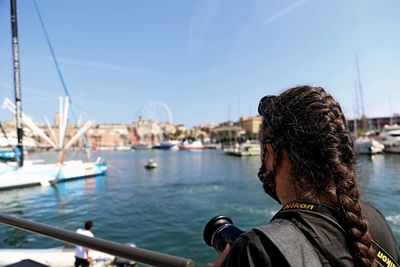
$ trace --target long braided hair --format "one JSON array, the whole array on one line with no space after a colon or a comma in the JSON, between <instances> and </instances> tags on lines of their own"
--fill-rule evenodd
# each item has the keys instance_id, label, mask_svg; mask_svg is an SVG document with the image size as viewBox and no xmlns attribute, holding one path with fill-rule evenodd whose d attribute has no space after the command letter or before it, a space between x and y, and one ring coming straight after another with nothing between
<instances>
[{"instance_id":1,"label":"long braided hair","mask_svg":"<svg viewBox=\"0 0 400 267\"><path fill-rule=\"evenodd\" d=\"M269 116L264 118L260 131L260 141L263 146L266 142L278 144L281 148L285 149L292 164L292 176L297 190L303 198L312 200L321 195L338 207L343 226L348 232L350 247L357 266L374 266L374 250L372 246L372 239L368 229L368 224L361 212L360 200L360 189L357 183L355 168L355 156L353 139L346 126L346 121L340 106L322 87L301 86L289 89L277 96L269 106L267 112Z\"/></svg>"}]
</instances>

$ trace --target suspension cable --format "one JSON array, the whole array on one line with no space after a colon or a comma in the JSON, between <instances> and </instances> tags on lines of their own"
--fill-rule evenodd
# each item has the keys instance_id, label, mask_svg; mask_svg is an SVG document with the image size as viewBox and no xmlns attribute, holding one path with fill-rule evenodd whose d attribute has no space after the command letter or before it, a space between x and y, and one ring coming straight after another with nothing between
<instances>
[{"instance_id":1,"label":"suspension cable","mask_svg":"<svg viewBox=\"0 0 400 267\"><path fill-rule=\"evenodd\" d=\"M46 39L47 44L51 53L52 57L54 63L59 77L64 91L69 100L70 105L71 107L71 111L76 124L77 124L79 129L78 121L74 106L72 102L72 99L67 88L67 86L62 74L61 69L59 65L53 48L47 31L43 20L38 6L36 0L33 0L34 5L41 25ZM81 131L82 138L84 142L88 159L92 158L91 157L91 154L89 145L86 137L84 133L82 132Z\"/></svg>"}]
</instances>

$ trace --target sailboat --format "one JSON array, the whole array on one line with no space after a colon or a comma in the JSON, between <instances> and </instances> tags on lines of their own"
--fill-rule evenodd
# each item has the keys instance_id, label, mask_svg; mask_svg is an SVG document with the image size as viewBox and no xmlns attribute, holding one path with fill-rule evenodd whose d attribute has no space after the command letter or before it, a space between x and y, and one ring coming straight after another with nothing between
<instances>
[{"instance_id":1,"label":"sailboat","mask_svg":"<svg viewBox=\"0 0 400 267\"><path fill-rule=\"evenodd\" d=\"M20 151L24 151L23 140L23 123L24 123L53 146L55 146L54 142L44 134L42 130L32 123L27 116L22 113L21 102L20 69L18 34L16 0L11 0L12 49L13 53L14 86L15 98L15 105L8 101L5 102L5 106L15 113L16 129L17 134L16 159L12 162L0 162L0 190L21 187L36 185L48 185L60 182L81 178L85 178L105 174L107 171L107 163L100 158L96 162L77 160L64 161L64 152L67 147L81 135L84 136L83 132L89 128L90 124L85 124L71 140L65 146L63 142L66 128L68 108L68 100L59 111L63 110L64 118L63 123L60 128L60 137L61 149L59 162L55 163L39 163L32 161L24 160L24 154Z\"/></svg>"},{"instance_id":2,"label":"sailboat","mask_svg":"<svg viewBox=\"0 0 400 267\"><path fill-rule=\"evenodd\" d=\"M357 116L355 116L354 121L354 132L355 140L354 144L357 154L362 155L372 155L377 154L383 152L384 146L366 132L363 136L358 136L357 130ZM357 115L358 113L358 94L360 97L361 107L362 113L361 114L362 129L365 130L366 124L366 118L364 108L363 93L360 70L359 65L358 57L356 54L355 58L356 62L357 77L358 79L356 85L356 95Z\"/></svg>"}]
</instances>

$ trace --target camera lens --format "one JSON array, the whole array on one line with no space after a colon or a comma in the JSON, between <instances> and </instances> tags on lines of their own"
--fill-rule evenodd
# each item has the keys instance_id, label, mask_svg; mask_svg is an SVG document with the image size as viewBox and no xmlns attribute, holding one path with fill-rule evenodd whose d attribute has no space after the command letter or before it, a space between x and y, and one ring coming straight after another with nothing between
<instances>
[{"instance_id":1,"label":"camera lens","mask_svg":"<svg viewBox=\"0 0 400 267\"><path fill-rule=\"evenodd\" d=\"M215 248L218 252L222 252L225 248L228 243L232 244L236 239L243 231L233 225L233 223L231 219L223 215L219 215L212 218L206 225L203 232L203 238L206 244Z\"/></svg>"}]
</instances>

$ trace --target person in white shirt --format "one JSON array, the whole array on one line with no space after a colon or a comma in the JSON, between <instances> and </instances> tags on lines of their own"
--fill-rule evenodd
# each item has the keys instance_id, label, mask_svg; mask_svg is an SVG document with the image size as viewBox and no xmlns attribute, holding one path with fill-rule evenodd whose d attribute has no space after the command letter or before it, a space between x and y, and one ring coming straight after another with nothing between
<instances>
[{"instance_id":1,"label":"person in white shirt","mask_svg":"<svg viewBox=\"0 0 400 267\"><path fill-rule=\"evenodd\" d=\"M87 267L89 266L91 261L91 257L89 255L89 249L85 247L80 246L76 246L75 255L75 267L80 267L78 266ZM93 226L93 222L90 220L85 222L85 229L83 229L79 228L76 232L79 234L85 235L87 236L94 237L93 232L92 234L91 230Z\"/></svg>"}]
</instances>

